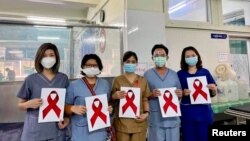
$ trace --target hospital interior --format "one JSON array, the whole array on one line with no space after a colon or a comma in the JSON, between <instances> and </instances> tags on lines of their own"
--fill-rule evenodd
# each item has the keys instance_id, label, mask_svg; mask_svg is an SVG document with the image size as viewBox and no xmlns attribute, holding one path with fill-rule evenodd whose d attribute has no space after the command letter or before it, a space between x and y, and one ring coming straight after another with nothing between
<instances>
[{"instance_id":1,"label":"hospital interior","mask_svg":"<svg viewBox=\"0 0 250 141\"><path fill-rule=\"evenodd\" d=\"M71 82L81 77L81 60L85 54L97 54L101 59L104 67L99 77L103 78L112 84L113 78L120 75L124 72L122 60L123 54L127 51L132 51L136 53L138 57L138 61L135 73L142 76L149 69L154 67L155 65L152 59L151 50L155 44L164 44L169 50L166 66L177 72L181 69L180 65L182 49L188 46L193 46L198 50L201 56L203 67L209 70L216 83L217 89L217 94L211 98L211 105L214 118L213 125L245 125L249 124L250 114L250 109L246 110L240 111L231 107L250 105L250 64L249 60L250 56L250 0L1 0L0 3L0 141L20 141L24 123L25 112L20 110L17 106L18 100L17 93L22 85L26 77L36 72L34 60L37 50L41 44L49 42L55 44L58 48L60 56L60 66L59 71L66 74ZM12 79L11 74L15 76Z\"/></svg>"}]
</instances>

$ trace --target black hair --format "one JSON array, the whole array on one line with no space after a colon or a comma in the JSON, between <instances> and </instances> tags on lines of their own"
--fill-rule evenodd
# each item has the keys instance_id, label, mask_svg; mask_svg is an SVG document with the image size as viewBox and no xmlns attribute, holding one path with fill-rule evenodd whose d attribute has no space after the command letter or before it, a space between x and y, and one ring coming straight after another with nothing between
<instances>
[{"instance_id":1,"label":"black hair","mask_svg":"<svg viewBox=\"0 0 250 141\"><path fill-rule=\"evenodd\" d=\"M35 62L34 60L35 64L35 67L36 71L40 73L41 72L42 72L44 68L41 63L42 58L43 58L46 51L50 49L54 51L56 60L56 62L51 69L52 69L53 72L56 73L58 72L60 64L60 57L58 49L56 45L51 43L43 43L38 49L36 53Z\"/></svg>"},{"instance_id":2,"label":"black hair","mask_svg":"<svg viewBox=\"0 0 250 141\"><path fill-rule=\"evenodd\" d=\"M153 56L154 51L157 49L164 49L164 50L167 56L169 52L169 51L167 47L162 44L158 44L154 45L154 46L151 51L151 55Z\"/></svg>"},{"instance_id":3,"label":"black hair","mask_svg":"<svg viewBox=\"0 0 250 141\"><path fill-rule=\"evenodd\" d=\"M197 48L196 50L193 46L187 46L189 47L185 47L182 52L181 56L181 60L180 65L181 65L181 69L184 70L188 71L188 65L185 61L185 55L186 51L190 51L188 50L194 51L198 58L198 61L196 65L197 69L203 68L202 67L202 62L201 57L198 51L197 52Z\"/></svg>"},{"instance_id":4,"label":"black hair","mask_svg":"<svg viewBox=\"0 0 250 141\"><path fill-rule=\"evenodd\" d=\"M128 51L124 53L123 58L123 62L124 62L128 59L133 56L135 57L136 62L138 62L138 58L135 52L131 51Z\"/></svg>"},{"instance_id":5,"label":"black hair","mask_svg":"<svg viewBox=\"0 0 250 141\"><path fill-rule=\"evenodd\" d=\"M81 68L83 68L87 61L91 59L92 59L96 60L99 70L102 71L103 67L103 65L101 59L99 58L100 57L95 54L86 54L82 59L81 64ZM82 70L81 73L82 75L86 75L85 74Z\"/></svg>"}]
</instances>

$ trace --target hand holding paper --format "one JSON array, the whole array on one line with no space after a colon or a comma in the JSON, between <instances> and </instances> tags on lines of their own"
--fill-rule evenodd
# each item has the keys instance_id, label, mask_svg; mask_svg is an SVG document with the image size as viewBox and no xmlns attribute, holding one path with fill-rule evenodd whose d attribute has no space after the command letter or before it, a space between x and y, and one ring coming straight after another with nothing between
<instances>
[{"instance_id":1,"label":"hand holding paper","mask_svg":"<svg viewBox=\"0 0 250 141\"><path fill-rule=\"evenodd\" d=\"M176 88L174 87L170 87L172 88L167 88L159 89L161 93L162 94L158 97L161 109L162 117L172 117L181 116L180 108L179 103L178 96L177 98L176 92L175 94Z\"/></svg>"},{"instance_id":2,"label":"hand holding paper","mask_svg":"<svg viewBox=\"0 0 250 141\"><path fill-rule=\"evenodd\" d=\"M40 106L39 113L39 117L38 122L51 122L63 120L64 110L65 101L65 97L66 89L64 88L42 88L41 94L41 98L43 102L44 103Z\"/></svg>"},{"instance_id":3,"label":"hand holding paper","mask_svg":"<svg viewBox=\"0 0 250 141\"><path fill-rule=\"evenodd\" d=\"M207 80L205 76L201 76L199 77L191 77L187 78L188 84L188 86L191 91L190 95L191 103L192 104L198 104L211 103L211 99L209 93L209 91L207 87Z\"/></svg>"},{"instance_id":4,"label":"hand holding paper","mask_svg":"<svg viewBox=\"0 0 250 141\"><path fill-rule=\"evenodd\" d=\"M119 112L119 117L134 118L136 118L140 113L140 88L130 87L121 87L121 91L125 91L126 93L126 94L125 98L120 99Z\"/></svg>"},{"instance_id":5,"label":"hand holding paper","mask_svg":"<svg viewBox=\"0 0 250 141\"><path fill-rule=\"evenodd\" d=\"M90 132L96 130L107 127L111 126L110 125L110 118L108 109L107 94L101 94L103 95L99 95L87 97L85 98L86 104L87 112L88 128Z\"/></svg>"}]
</instances>

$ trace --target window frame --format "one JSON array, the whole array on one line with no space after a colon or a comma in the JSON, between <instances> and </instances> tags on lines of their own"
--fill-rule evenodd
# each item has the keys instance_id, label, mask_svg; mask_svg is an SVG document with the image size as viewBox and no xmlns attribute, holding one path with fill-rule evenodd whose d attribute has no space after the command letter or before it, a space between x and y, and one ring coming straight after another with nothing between
<instances>
[{"instance_id":1,"label":"window frame","mask_svg":"<svg viewBox=\"0 0 250 141\"><path fill-rule=\"evenodd\" d=\"M163 3L163 11L165 15L165 27L168 28L180 28L199 29L209 30L228 31L244 33L250 33L250 26L240 26L224 25L223 19L222 6L222 0L207 0L208 6L208 13L211 21L210 22L206 22L188 21L182 21L172 20L169 18L168 9L168 4L169 0L164 0Z\"/></svg>"}]
</instances>

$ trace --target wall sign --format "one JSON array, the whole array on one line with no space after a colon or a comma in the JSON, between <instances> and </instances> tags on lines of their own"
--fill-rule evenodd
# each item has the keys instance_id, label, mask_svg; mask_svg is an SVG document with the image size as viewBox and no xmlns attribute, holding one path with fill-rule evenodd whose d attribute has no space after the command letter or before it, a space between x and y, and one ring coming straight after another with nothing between
<instances>
[{"instance_id":1,"label":"wall sign","mask_svg":"<svg viewBox=\"0 0 250 141\"><path fill-rule=\"evenodd\" d=\"M226 39L227 38L227 34L223 34L211 33L211 38L214 39Z\"/></svg>"}]
</instances>

